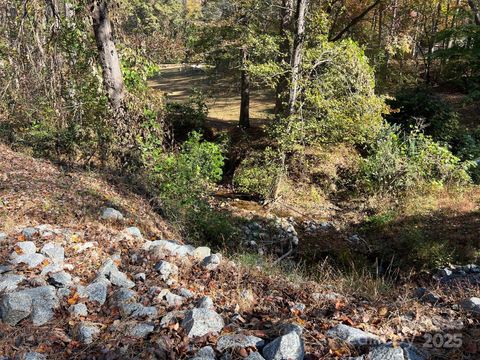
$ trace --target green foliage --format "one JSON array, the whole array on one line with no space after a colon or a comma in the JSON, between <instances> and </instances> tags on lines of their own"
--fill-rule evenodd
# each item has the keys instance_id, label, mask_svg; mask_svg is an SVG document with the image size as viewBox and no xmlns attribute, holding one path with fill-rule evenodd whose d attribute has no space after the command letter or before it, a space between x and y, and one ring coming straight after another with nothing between
<instances>
[{"instance_id":1,"label":"green foliage","mask_svg":"<svg viewBox=\"0 0 480 360\"><path fill-rule=\"evenodd\" d=\"M271 189L274 178L281 172L282 168L279 159L279 154L270 148L268 148L263 151L250 154L245 158L235 172L233 182L238 191L259 196L266 199L270 194L272 189Z\"/></svg>"},{"instance_id":2,"label":"green foliage","mask_svg":"<svg viewBox=\"0 0 480 360\"><path fill-rule=\"evenodd\" d=\"M147 90L147 80L159 72L160 68L157 64L140 55L135 53L132 49L124 48L120 53L122 73L123 75L124 83L128 90L132 92L141 92Z\"/></svg>"},{"instance_id":3,"label":"green foliage","mask_svg":"<svg viewBox=\"0 0 480 360\"><path fill-rule=\"evenodd\" d=\"M404 131L409 131L414 127L419 125L424 127L425 134L430 135L436 141L451 144L459 129L459 116L452 108L439 97L435 95L430 91L424 89L416 88L404 90L397 95L395 99L388 101L389 105L394 109L386 118L388 122L402 126Z\"/></svg>"},{"instance_id":4,"label":"green foliage","mask_svg":"<svg viewBox=\"0 0 480 360\"><path fill-rule=\"evenodd\" d=\"M371 153L363 162L361 169L361 181L368 191L382 193L396 193L424 185L463 184L470 182L468 170L473 164L469 162L463 162L445 147L436 142L430 137L417 130L407 134L403 135L397 130L386 127L384 135L380 137L374 146Z\"/></svg>"},{"instance_id":5,"label":"green foliage","mask_svg":"<svg viewBox=\"0 0 480 360\"><path fill-rule=\"evenodd\" d=\"M171 102L166 104L165 115L167 124L170 125L173 130L174 135L176 139L180 139L191 131L200 131L204 129L206 118L207 120L208 108L206 104L204 96L199 92L195 92L195 94L189 98L189 101L185 103L181 102Z\"/></svg>"}]
</instances>

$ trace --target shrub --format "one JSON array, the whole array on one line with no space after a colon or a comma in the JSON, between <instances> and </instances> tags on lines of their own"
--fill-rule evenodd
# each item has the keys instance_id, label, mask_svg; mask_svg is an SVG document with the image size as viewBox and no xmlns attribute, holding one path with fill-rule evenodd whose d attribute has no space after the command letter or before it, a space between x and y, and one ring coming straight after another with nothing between
<instances>
[{"instance_id":1,"label":"shrub","mask_svg":"<svg viewBox=\"0 0 480 360\"><path fill-rule=\"evenodd\" d=\"M205 99L201 93L195 93L186 103L176 102L167 103L166 106L165 116L167 124L172 128L175 139L182 140L181 137L193 131L200 131L204 129L208 112L208 108L205 102Z\"/></svg>"}]
</instances>

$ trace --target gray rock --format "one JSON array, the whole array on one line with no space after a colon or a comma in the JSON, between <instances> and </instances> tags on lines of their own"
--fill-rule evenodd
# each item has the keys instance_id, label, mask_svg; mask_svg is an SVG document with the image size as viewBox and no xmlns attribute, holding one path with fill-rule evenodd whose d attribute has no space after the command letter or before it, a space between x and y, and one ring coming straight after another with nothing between
<instances>
[{"instance_id":1,"label":"gray rock","mask_svg":"<svg viewBox=\"0 0 480 360\"><path fill-rule=\"evenodd\" d=\"M132 328L130 332L130 335L137 338L144 338L154 331L154 325L147 323L139 323Z\"/></svg>"},{"instance_id":2,"label":"gray rock","mask_svg":"<svg viewBox=\"0 0 480 360\"><path fill-rule=\"evenodd\" d=\"M143 273L137 273L134 277L135 280L145 282L146 280L146 274L142 272Z\"/></svg>"},{"instance_id":3,"label":"gray rock","mask_svg":"<svg viewBox=\"0 0 480 360\"><path fill-rule=\"evenodd\" d=\"M44 286L25 290L22 291L28 293L32 300L32 313L31 315L33 324L37 326L43 325L52 319L54 315L54 309L58 308L59 304L59 300L56 293L56 289L52 286Z\"/></svg>"},{"instance_id":4,"label":"gray rock","mask_svg":"<svg viewBox=\"0 0 480 360\"><path fill-rule=\"evenodd\" d=\"M84 291L78 291L80 296L86 296L91 301L98 302L101 306L105 303L107 296L108 288L110 284L106 279L99 278L85 288Z\"/></svg>"},{"instance_id":5,"label":"gray rock","mask_svg":"<svg viewBox=\"0 0 480 360\"><path fill-rule=\"evenodd\" d=\"M172 307L178 307L182 305L185 299L185 298L179 295L174 294L170 292L169 292L165 295L165 299L168 305Z\"/></svg>"},{"instance_id":6,"label":"gray rock","mask_svg":"<svg viewBox=\"0 0 480 360\"><path fill-rule=\"evenodd\" d=\"M45 355L35 352L28 352L21 358L24 360L45 360L47 359Z\"/></svg>"},{"instance_id":7,"label":"gray rock","mask_svg":"<svg viewBox=\"0 0 480 360\"><path fill-rule=\"evenodd\" d=\"M0 265L0 274L4 274L5 273L10 272L15 268L11 265Z\"/></svg>"},{"instance_id":8,"label":"gray rock","mask_svg":"<svg viewBox=\"0 0 480 360\"><path fill-rule=\"evenodd\" d=\"M369 345L377 345L382 342L380 338L375 335L343 324L339 324L327 332L327 336L334 338L337 338L345 342L354 347Z\"/></svg>"},{"instance_id":9,"label":"gray rock","mask_svg":"<svg viewBox=\"0 0 480 360\"><path fill-rule=\"evenodd\" d=\"M207 296L203 296L197 303L196 306L197 308L212 309L215 307L211 298Z\"/></svg>"},{"instance_id":10,"label":"gray rock","mask_svg":"<svg viewBox=\"0 0 480 360\"><path fill-rule=\"evenodd\" d=\"M124 218L123 214L119 211L113 208L105 208L102 213L101 218L103 220L122 221Z\"/></svg>"},{"instance_id":11,"label":"gray rock","mask_svg":"<svg viewBox=\"0 0 480 360\"><path fill-rule=\"evenodd\" d=\"M209 270L215 270L220 265L221 261L221 255L219 254L212 254L214 255L207 256L201 263L201 265L204 269Z\"/></svg>"},{"instance_id":12,"label":"gray rock","mask_svg":"<svg viewBox=\"0 0 480 360\"><path fill-rule=\"evenodd\" d=\"M194 357L189 360L214 360L216 359L216 355L214 349L210 346L206 346L202 348L196 353L195 357Z\"/></svg>"},{"instance_id":13,"label":"gray rock","mask_svg":"<svg viewBox=\"0 0 480 360\"><path fill-rule=\"evenodd\" d=\"M62 271L51 274L48 280L48 283L58 288L63 288L67 287L72 284L72 278L70 274L64 271Z\"/></svg>"},{"instance_id":14,"label":"gray rock","mask_svg":"<svg viewBox=\"0 0 480 360\"><path fill-rule=\"evenodd\" d=\"M178 272L178 268L177 266L166 261L160 261L160 262L156 264L154 269L160 274L160 278L164 281L167 281L171 276L175 276Z\"/></svg>"},{"instance_id":15,"label":"gray rock","mask_svg":"<svg viewBox=\"0 0 480 360\"><path fill-rule=\"evenodd\" d=\"M69 311L72 316L75 317L85 317L88 315L88 311L87 306L83 303L79 303L69 307Z\"/></svg>"},{"instance_id":16,"label":"gray rock","mask_svg":"<svg viewBox=\"0 0 480 360\"><path fill-rule=\"evenodd\" d=\"M211 255L211 249L208 247L198 247L193 251L193 255L196 260L201 261L202 261L207 257Z\"/></svg>"},{"instance_id":17,"label":"gray rock","mask_svg":"<svg viewBox=\"0 0 480 360\"><path fill-rule=\"evenodd\" d=\"M95 324L88 322L82 322L78 324L77 324L75 328L74 329L74 333L77 340L80 341L85 344L91 344L94 340L100 333L100 329Z\"/></svg>"},{"instance_id":18,"label":"gray rock","mask_svg":"<svg viewBox=\"0 0 480 360\"><path fill-rule=\"evenodd\" d=\"M182 311L176 310L178 311L173 311L169 312L163 316L160 322L160 326L165 327L184 318L185 312L186 311Z\"/></svg>"},{"instance_id":19,"label":"gray rock","mask_svg":"<svg viewBox=\"0 0 480 360\"><path fill-rule=\"evenodd\" d=\"M264 347L263 351L263 355L266 360L282 360L286 359L293 360L303 360L304 356L304 346L303 341L299 335L295 331L275 339Z\"/></svg>"},{"instance_id":20,"label":"gray rock","mask_svg":"<svg viewBox=\"0 0 480 360\"><path fill-rule=\"evenodd\" d=\"M461 301L460 305L464 310L469 311L473 313L480 314L480 298L475 297L471 297L471 298Z\"/></svg>"},{"instance_id":21,"label":"gray rock","mask_svg":"<svg viewBox=\"0 0 480 360\"><path fill-rule=\"evenodd\" d=\"M436 294L432 292L431 292L425 288L421 287L422 288L417 288L414 292L414 296L418 298L419 300L433 304L435 304L441 301L441 297Z\"/></svg>"},{"instance_id":22,"label":"gray rock","mask_svg":"<svg viewBox=\"0 0 480 360\"><path fill-rule=\"evenodd\" d=\"M152 306L145 306L139 303L124 303L119 305L120 315L121 313L122 317L141 318L145 317L148 318L153 318L157 317L158 313L157 309Z\"/></svg>"},{"instance_id":23,"label":"gray rock","mask_svg":"<svg viewBox=\"0 0 480 360\"><path fill-rule=\"evenodd\" d=\"M71 292L72 291L68 288L60 288L58 289L57 290L57 297L62 298L64 298L70 296Z\"/></svg>"},{"instance_id":24,"label":"gray rock","mask_svg":"<svg viewBox=\"0 0 480 360\"><path fill-rule=\"evenodd\" d=\"M7 238L7 234L3 232L0 232L0 243L4 242L4 240L5 242Z\"/></svg>"},{"instance_id":25,"label":"gray rock","mask_svg":"<svg viewBox=\"0 0 480 360\"><path fill-rule=\"evenodd\" d=\"M32 300L31 296L27 293L24 292L8 293L2 297L0 303L0 313L2 321L10 325L15 325L22 320L26 318L31 314L32 310Z\"/></svg>"},{"instance_id":26,"label":"gray rock","mask_svg":"<svg viewBox=\"0 0 480 360\"><path fill-rule=\"evenodd\" d=\"M140 230L136 227L130 227L125 229L125 231L130 235L137 238L143 238L143 236Z\"/></svg>"},{"instance_id":27,"label":"gray rock","mask_svg":"<svg viewBox=\"0 0 480 360\"><path fill-rule=\"evenodd\" d=\"M0 293L5 292L3 293L11 292L17 289L19 283L20 283L25 279L22 275L12 274L6 274L0 276Z\"/></svg>"},{"instance_id":28,"label":"gray rock","mask_svg":"<svg viewBox=\"0 0 480 360\"><path fill-rule=\"evenodd\" d=\"M452 275L453 273L451 269L449 268L442 268L444 269L439 269L437 272L437 276L442 277L448 277Z\"/></svg>"},{"instance_id":29,"label":"gray rock","mask_svg":"<svg viewBox=\"0 0 480 360\"><path fill-rule=\"evenodd\" d=\"M135 302L135 299L137 295L135 291L129 289L123 288L116 290L112 297L112 303L114 306L118 306L125 303L130 302L130 303Z\"/></svg>"},{"instance_id":30,"label":"gray rock","mask_svg":"<svg viewBox=\"0 0 480 360\"><path fill-rule=\"evenodd\" d=\"M303 327L297 324L293 323L288 323L284 324L281 324L278 328L278 330L280 335L285 335L291 332L295 332L300 336L302 336L304 329Z\"/></svg>"},{"instance_id":31,"label":"gray rock","mask_svg":"<svg viewBox=\"0 0 480 360\"><path fill-rule=\"evenodd\" d=\"M135 286L135 283L129 279L128 278L126 274L117 270L111 272L109 278L110 282L114 285L124 288L131 288Z\"/></svg>"},{"instance_id":32,"label":"gray rock","mask_svg":"<svg viewBox=\"0 0 480 360\"><path fill-rule=\"evenodd\" d=\"M23 263L27 264L30 268L34 268L41 264L45 259L43 255L35 252L37 247L31 242L20 242L15 245L21 249L21 253L13 252L11 255L11 260L12 264L18 264Z\"/></svg>"},{"instance_id":33,"label":"gray rock","mask_svg":"<svg viewBox=\"0 0 480 360\"><path fill-rule=\"evenodd\" d=\"M63 246L60 244L49 242L50 243L46 243L42 248L40 252L55 262L59 263L63 263L63 262L65 258L65 254Z\"/></svg>"},{"instance_id":34,"label":"gray rock","mask_svg":"<svg viewBox=\"0 0 480 360\"><path fill-rule=\"evenodd\" d=\"M261 349L264 345L264 341L260 338L253 336L249 336L241 334L237 334L233 335L227 335L221 336L218 340L216 345L217 349L222 352L229 349L254 348Z\"/></svg>"},{"instance_id":35,"label":"gray rock","mask_svg":"<svg viewBox=\"0 0 480 360\"><path fill-rule=\"evenodd\" d=\"M26 239L30 239L39 233L38 229L37 229L33 227L25 227L21 232L21 233Z\"/></svg>"},{"instance_id":36,"label":"gray rock","mask_svg":"<svg viewBox=\"0 0 480 360\"><path fill-rule=\"evenodd\" d=\"M265 358L258 352L252 352L244 359L247 360L265 360Z\"/></svg>"},{"instance_id":37,"label":"gray rock","mask_svg":"<svg viewBox=\"0 0 480 360\"><path fill-rule=\"evenodd\" d=\"M181 326L185 329L187 334L189 338L196 337L200 337L212 332L214 333L218 333L222 330L224 326L224 322L222 318L219 314L212 310L208 309L200 309L196 308L186 312L185 318L182 322Z\"/></svg>"},{"instance_id":38,"label":"gray rock","mask_svg":"<svg viewBox=\"0 0 480 360\"><path fill-rule=\"evenodd\" d=\"M178 294L185 298L193 298L194 296L194 295L189 289L185 288L180 288L178 292L180 293Z\"/></svg>"},{"instance_id":39,"label":"gray rock","mask_svg":"<svg viewBox=\"0 0 480 360\"><path fill-rule=\"evenodd\" d=\"M191 246L179 244L178 242L167 240L158 240L152 242L148 244L148 250L152 252L156 256L161 257L165 256L170 255L182 257L188 256L193 254L193 250Z\"/></svg>"},{"instance_id":40,"label":"gray rock","mask_svg":"<svg viewBox=\"0 0 480 360\"><path fill-rule=\"evenodd\" d=\"M368 356L368 360L404 360L404 350L400 347L393 347L390 345L379 345L381 346L374 347Z\"/></svg>"}]
</instances>

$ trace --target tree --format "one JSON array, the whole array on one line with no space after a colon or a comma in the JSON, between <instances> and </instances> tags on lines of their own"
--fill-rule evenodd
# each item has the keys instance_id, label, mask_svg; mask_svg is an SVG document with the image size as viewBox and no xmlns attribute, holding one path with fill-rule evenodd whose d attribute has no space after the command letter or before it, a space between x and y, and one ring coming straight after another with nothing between
<instances>
[{"instance_id":1,"label":"tree","mask_svg":"<svg viewBox=\"0 0 480 360\"><path fill-rule=\"evenodd\" d=\"M109 17L107 0L93 0L91 4L91 14L93 22L93 27L98 53L98 58L102 68L103 84L113 109L117 110L121 107L124 96L124 87L119 58L113 38L112 27Z\"/></svg>"},{"instance_id":2,"label":"tree","mask_svg":"<svg viewBox=\"0 0 480 360\"><path fill-rule=\"evenodd\" d=\"M247 65L248 59L248 50L245 45L241 50L242 56L241 81L241 96L240 113L239 124L241 128L246 129L250 127L250 116L249 112L250 100L250 75L248 71Z\"/></svg>"}]
</instances>

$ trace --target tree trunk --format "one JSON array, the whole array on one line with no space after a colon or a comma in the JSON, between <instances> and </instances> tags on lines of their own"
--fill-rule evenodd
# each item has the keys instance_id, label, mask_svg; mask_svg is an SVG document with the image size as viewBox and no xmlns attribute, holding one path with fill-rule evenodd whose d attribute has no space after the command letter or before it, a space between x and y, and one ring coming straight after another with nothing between
<instances>
[{"instance_id":1,"label":"tree trunk","mask_svg":"<svg viewBox=\"0 0 480 360\"><path fill-rule=\"evenodd\" d=\"M247 66L248 56L248 51L246 47L241 48L242 58L241 81L241 98L240 113L239 124L241 128L246 129L250 127L250 117L249 113L250 97L250 76L248 72Z\"/></svg>"},{"instance_id":2,"label":"tree trunk","mask_svg":"<svg viewBox=\"0 0 480 360\"><path fill-rule=\"evenodd\" d=\"M102 67L103 83L112 107L115 110L119 109L122 103L124 96L124 87L118 54L114 43L111 23L109 19L108 12L107 0L93 0L92 4L92 12L93 28L99 56L99 61Z\"/></svg>"},{"instance_id":3,"label":"tree trunk","mask_svg":"<svg viewBox=\"0 0 480 360\"><path fill-rule=\"evenodd\" d=\"M305 37L305 30L306 14L310 0L298 0L297 4L296 15L295 33L291 63L291 73L290 90L288 104L288 110L290 116L296 112L299 83L303 53L303 48Z\"/></svg>"},{"instance_id":4,"label":"tree trunk","mask_svg":"<svg viewBox=\"0 0 480 360\"><path fill-rule=\"evenodd\" d=\"M480 12L478 6L475 2L475 0L468 0L468 3L474 14L474 18L476 25L480 25Z\"/></svg>"},{"instance_id":5,"label":"tree trunk","mask_svg":"<svg viewBox=\"0 0 480 360\"><path fill-rule=\"evenodd\" d=\"M289 64L291 56L291 47L289 35L292 31L293 4L293 0L283 0L282 3L280 30L280 34L282 41L280 45L280 56L277 62L284 64ZM276 87L276 98L275 109L274 114L278 117L286 114L286 105L288 101L287 92L289 80L286 74L282 74Z\"/></svg>"}]
</instances>

